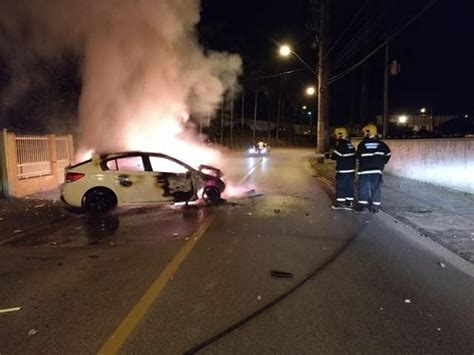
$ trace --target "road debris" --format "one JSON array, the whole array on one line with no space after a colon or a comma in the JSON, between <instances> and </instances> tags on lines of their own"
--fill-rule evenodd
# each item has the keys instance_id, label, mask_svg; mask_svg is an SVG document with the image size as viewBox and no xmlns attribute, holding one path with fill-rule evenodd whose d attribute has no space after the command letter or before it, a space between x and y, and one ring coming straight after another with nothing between
<instances>
[{"instance_id":1,"label":"road debris","mask_svg":"<svg viewBox=\"0 0 474 355\"><path fill-rule=\"evenodd\" d=\"M293 273L289 272L275 270L271 270L270 273L272 277L277 278L293 278Z\"/></svg>"},{"instance_id":2,"label":"road debris","mask_svg":"<svg viewBox=\"0 0 474 355\"><path fill-rule=\"evenodd\" d=\"M187 237L183 240L188 241L191 239L188 237Z\"/></svg>"},{"instance_id":3,"label":"road debris","mask_svg":"<svg viewBox=\"0 0 474 355\"><path fill-rule=\"evenodd\" d=\"M2 217L0 217L0 221L4 221L4 218Z\"/></svg>"},{"instance_id":4,"label":"road debris","mask_svg":"<svg viewBox=\"0 0 474 355\"><path fill-rule=\"evenodd\" d=\"M33 328L29 330L28 335L30 337L34 336L38 333L36 329L34 328Z\"/></svg>"},{"instance_id":5,"label":"road debris","mask_svg":"<svg viewBox=\"0 0 474 355\"><path fill-rule=\"evenodd\" d=\"M379 310L382 311L385 309L382 307L380 307Z\"/></svg>"},{"instance_id":6,"label":"road debris","mask_svg":"<svg viewBox=\"0 0 474 355\"><path fill-rule=\"evenodd\" d=\"M280 213L280 209L274 209L274 213Z\"/></svg>"},{"instance_id":7,"label":"road debris","mask_svg":"<svg viewBox=\"0 0 474 355\"><path fill-rule=\"evenodd\" d=\"M440 332L441 332L441 328L437 328L437 331Z\"/></svg>"},{"instance_id":8,"label":"road debris","mask_svg":"<svg viewBox=\"0 0 474 355\"><path fill-rule=\"evenodd\" d=\"M39 205L35 205L34 208L41 208L45 206L45 204L37 204Z\"/></svg>"},{"instance_id":9,"label":"road debris","mask_svg":"<svg viewBox=\"0 0 474 355\"><path fill-rule=\"evenodd\" d=\"M440 262L438 263L441 268L446 268L446 264L442 263L444 262Z\"/></svg>"},{"instance_id":10,"label":"road debris","mask_svg":"<svg viewBox=\"0 0 474 355\"><path fill-rule=\"evenodd\" d=\"M261 295L258 295L257 298L258 301L261 301L262 299Z\"/></svg>"},{"instance_id":11,"label":"road debris","mask_svg":"<svg viewBox=\"0 0 474 355\"><path fill-rule=\"evenodd\" d=\"M0 309L0 314L4 313L8 313L15 312L21 310L21 307L14 307L10 308Z\"/></svg>"},{"instance_id":12,"label":"road debris","mask_svg":"<svg viewBox=\"0 0 474 355\"><path fill-rule=\"evenodd\" d=\"M179 233L173 233L173 237L177 238L178 236L179 238Z\"/></svg>"},{"instance_id":13,"label":"road debris","mask_svg":"<svg viewBox=\"0 0 474 355\"><path fill-rule=\"evenodd\" d=\"M411 304L412 303L410 299L406 299L403 301L407 304Z\"/></svg>"},{"instance_id":14,"label":"road debris","mask_svg":"<svg viewBox=\"0 0 474 355\"><path fill-rule=\"evenodd\" d=\"M253 214L250 212L248 212L247 215L251 216Z\"/></svg>"},{"instance_id":15,"label":"road debris","mask_svg":"<svg viewBox=\"0 0 474 355\"><path fill-rule=\"evenodd\" d=\"M24 232L20 229L19 229L17 230L16 230L12 233L17 234Z\"/></svg>"},{"instance_id":16,"label":"road debris","mask_svg":"<svg viewBox=\"0 0 474 355\"><path fill-rule=\"evenodd\" d=\"M83 228L79 226L74 229L78 230L81 230Z\"/></svg>"}]
</instances>

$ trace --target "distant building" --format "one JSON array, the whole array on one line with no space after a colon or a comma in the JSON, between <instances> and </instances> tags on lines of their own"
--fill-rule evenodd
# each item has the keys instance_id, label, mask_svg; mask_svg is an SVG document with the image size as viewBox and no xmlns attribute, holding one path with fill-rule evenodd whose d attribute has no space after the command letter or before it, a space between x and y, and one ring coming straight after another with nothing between
<instances>
[{"instance_id":1,"label":"distant building","mask_svg":"<svg viewBox=\"0 0 474 355\"><path fill-rule=\"evenodd\" d=\"M430 114L417 114L413 115L405 114L398 114L394 115L389 115L389 123L396 125L405 127L417 132L424 130L432 132L440 125L458 116L459 115L435 115L431 116ZM378 126L382 126L383 122L383 115L377 115L376 117Z\"/></svg>"}]
</instances>

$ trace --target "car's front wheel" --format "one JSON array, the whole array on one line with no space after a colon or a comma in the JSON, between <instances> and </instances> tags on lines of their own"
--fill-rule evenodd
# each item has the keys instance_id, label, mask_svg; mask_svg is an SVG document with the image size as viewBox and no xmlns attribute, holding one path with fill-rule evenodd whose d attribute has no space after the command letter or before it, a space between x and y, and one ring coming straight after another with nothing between
<instances>
[{"instance_id":1,"label":"car's front wheel","mask_svg":"<svg viewBox=\"0 0 474 355\"><path fill-rule=\"evenodd\" d=\"M210 206L217 205L221 200L221 195L220 191L217 187L213 186L209 186L205 187L203 192L202 197L206 205Z\"/></svg>"},{"instance_id":2,"label":"car's front wheel","mask_svg":"<svg viewBox=\"0 0 474 355\"><path fill-rule=\"evenodd\" d=\"M93 214L103 214L109 211L114 208L117 204L117 199L115 195L111 190L104 188L96 188L87 192L85 196L83 205L86 212Z\"/></svg>"}]
</instances>

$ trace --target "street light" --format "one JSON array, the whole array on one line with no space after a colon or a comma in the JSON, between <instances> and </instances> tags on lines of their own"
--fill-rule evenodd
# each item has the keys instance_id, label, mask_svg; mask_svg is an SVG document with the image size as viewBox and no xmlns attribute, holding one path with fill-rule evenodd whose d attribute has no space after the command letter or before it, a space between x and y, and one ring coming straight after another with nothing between
<instances>
[{"instance_id":1,"label":"street light","mask_svg":"<svg viewBox=\"0 0 474 355\"><path fill-rule=\"evenodd\" d=\"M308 88L307 86L305 93L306 91L306 95L311 96L315 95L316 91L316 90L314 86L309 86Z\"/></svg>"},{"instance_id":2,"label":"street light","mask_svg":"<svg viewBox=\"0 0 474 355\"><path fill-rule=\"evenodd\" d=\"M282 45L279 50L279 54L284 57L287 57L291 55L289 54L292 54L299 60L315 75L316 75L316 72L293 50L292 50L290 46L285 44L286 45Z\"/></svg>"},{"instance_id":3,"label":"street light","mask_svg":"<svg viewBox=\"0 0 474 355\"><path fill-rule=\"evenodd\" d=\"M279 52L281 56L288 57L292 52L291 48L287 45L282 45L280 48Z\"/></svg>"},{"instance_id":4,"label":"street light","mask_svg":"<svg viewBox=\"0 0 474 355\"><path fill-rule=\"evenodd\" d=\"M420 113L425 114L427 111L428 110L424 107L420 109Z\"/></svg>"},{"instance_id":5,"label":"street light","mask_svg":"<svg viewBox=\"0 0 474 355\"><path fill-rule=\"evenodd\" d=\"M307 106L303 106L302 109L305 110L307 109Z\"/></svg>"},{"instance_id":6,"label":"street light","mask_svg":"<svg viewBox=\"0 0 474 355\"><path fill-rule=\"evenodd\" d=\"M398 122L401 124L405 124L407 122L408 118L406 115L402 115L398 117Z\"/></svg>"}]
</instances>

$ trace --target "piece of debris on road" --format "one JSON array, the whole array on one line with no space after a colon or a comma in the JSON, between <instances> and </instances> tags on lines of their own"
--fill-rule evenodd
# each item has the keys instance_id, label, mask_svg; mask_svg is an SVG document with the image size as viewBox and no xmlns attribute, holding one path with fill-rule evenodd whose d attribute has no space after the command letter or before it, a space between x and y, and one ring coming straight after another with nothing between
<instances>
[{"instance_id":1,"label":"piece of debris on road","mask_svg":"<svg viewBox=\"0 0 474 355\"><path fill-rule=\"evenodd\" d=\"M274 213L280 213L280 209L274 209Z\"/></svg>"},{"instance_id":2,"label":"piece of debris on road","mask_svg":"<svg viewBox=\"0 0 474 355\"><path fill-rule=\"evenodd\" d=\"M279 278L293 278L293 273L282 271L275 270L271 270L270 273L272 277Z\"/></svg>"},{"instance_id":3,"label":"piece of debris on road","mask_svg":"<svg viewBox=\"0 0 474 355\"><path fill-rule=\"evenodd\" d=\"M439 266L442 268L446 268L446 264L442 263L444 262L439 262Z\"/></svg>"},{"instance_id":4,"label":"piece of debris on road","mask_svg":"<svg viewBox=\"0 0 474 355\"><path fill-rule=\"evenodd\" d=\"M406 299L403 301L407 304L410 304L411 302L411 300L410 299Z\"/></svg>"},{"instance_id":5,"label":"piece of debris on road","mask_svg":"<svg viewBox=\"0 0 474 355\"><path fill-rule=\"evenodd\" d=\"M262 299L261 295L258 295L257 298L258 301L261 301Z\"/></svg>"},{"instance_id":6,"label":"piece of debris on road","mask_svg":"<svg viewBox=\"0 0 474 355\"><path fill-rule=\"evenodd\" d=\"M37 334L37 330L33 328L29 330L28 335L29 337L33 336Z\"/></svg>"},{"instance_id":7,"label":"piece of debris on road","mask_svg":"<svg viewBox=\"0 0 474 355\"><path fill-rule=\"evenodd\" d=\"M16 230L12 233L17 234L24 232L20 229L19 229L17 230Z\"/></svg>"},{"instance_id":8,"label":"piece of debris on road","mask_svg":"<svg viewBox=\"0 0 474 355\"><path fill-rule=\"evenodd\" d=\"M15 312L21 310L21 307L14 307L10 308L0 309L0 314L2 313L6 313Z\"/></svg>"}]
</instances>

